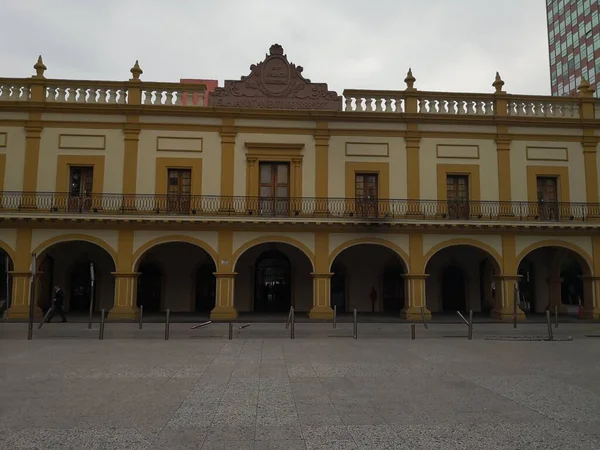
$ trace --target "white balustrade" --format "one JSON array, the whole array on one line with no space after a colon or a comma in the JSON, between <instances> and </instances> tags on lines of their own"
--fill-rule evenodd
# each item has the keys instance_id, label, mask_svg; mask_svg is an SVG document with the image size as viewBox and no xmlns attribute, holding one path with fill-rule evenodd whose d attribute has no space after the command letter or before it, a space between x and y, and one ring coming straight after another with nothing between
<instances>
[{"instance_id":1,"label":"white balustrade","mask_svg":"<svg viewBox=\"0 0 600 450\"><path fill-rule=\"evenodd\" d=\"M118 86L110 87L101 86L79 85L72 86L60 84L60 85L49 84L46 88L46 102L63 103L96 104L127 104L127 88Z\"/></svg>"},{"instance_id":2,"label":"white balustrade","mask_svg":"<svg viewBox=\"0 0 600 450\"><path fill-rule=\"evenodd\" d=\"M553 117L574 118L579 118L579 103L576 101L567 101L539 100L513 100L509 102L508 115L513 116Z\"/></svg>"},{"instance_id":3,"label":"white balustrade","mask_svg":"<svg viewBox=\"0 0 600 450\"><path fill-rule=\"evenodd\" d=\"M200 107L204 106L204 90L199 90L188 87L183 88L178 86L173 87L155 87L142 88L142 105L149 105L183 106L193 107Z\"/></svg>"},{"instance_id":4,"label":"white balustrade","mask_svg":"<svg viewBox=\"0 0 600 450\"><path fill-rule=\"evenodd\" d=\"M387 112L400 113L404 112L404 99L398 96L388 95L371 94L367 95L351 95L344 97L345 103L344 111L367 112Z\"/></svg>"},{"instance_id":5,"label":"white balustrade","mask_svg":"<svg viewBox=\"0 0 600 450\"><path fill-rule=\"evenodd\" d=\"M478 99L456 98L437 96L436 97L428 96L419 98L418 107L418 112L426 114L466 115L494 115L494 99Z\"/></svg>"},{"instance_id":6,"label":"white balustrade","mask_svg":"<svg viewBox=\"0 0 600 450\"><path fill-rule=\"evenodd\" d=\"M30 97L30 87L27 85L19 83L15 83L5 82L0 81L0 101L29 101Z\"/></svg>"}]
</instances>

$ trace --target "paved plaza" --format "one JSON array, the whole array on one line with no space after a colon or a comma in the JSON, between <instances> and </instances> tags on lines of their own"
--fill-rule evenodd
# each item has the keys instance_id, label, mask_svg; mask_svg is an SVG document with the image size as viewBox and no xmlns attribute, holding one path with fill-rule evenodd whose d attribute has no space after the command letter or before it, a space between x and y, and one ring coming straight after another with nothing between
<instances>
[{"instance_id":1,"label":"paved plaza","mask_svg":"<svg viewBox=\"0 0 600 450\"><path fill-rule=\"evenodd\" d=\"M236 324L233 340L227 340L228 324L215 324L193 331L188 324L172 324L170 341L165 341L162 324L147 324L139 331L136 324L107 324L104 341L98 340L98 328L88 331L86 323L50 324L35 332L34 340L27 342L27 324L0 323L0 449L288 449L526 449L600 449L600 338L586 337L600 332L599 324L560 324L556 337L573 336L573 341L545 342L486 340L486 336L541 336L548 331L544 324L504 325L484 324L476 326L472 342L466 339L466 326L430 324L429 331L417 326L417 339L412 342L408 324L360 324L358 339L352 339L352 324L342 322L335 331L330 324L296 324L296 339L292 340L282 324L257 324L240 330Z\"/></svg>"}]
</instances>

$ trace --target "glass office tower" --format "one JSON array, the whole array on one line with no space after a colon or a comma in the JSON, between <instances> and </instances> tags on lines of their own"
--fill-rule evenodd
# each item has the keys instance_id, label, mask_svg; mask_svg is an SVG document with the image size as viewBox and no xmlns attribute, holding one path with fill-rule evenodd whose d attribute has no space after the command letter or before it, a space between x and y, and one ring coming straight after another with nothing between
<instances>
[{"instance_id":1,"label":"glass office tower","mask_svg":"<svg viewBox=\"0 0 600 450\"><path fill-rule=\"evenodd\" d=\"M551 85L551 94L564 96L577 95L577 88L582 77L587 79L596 92L596 96L600 98L600 0L546 0L550 59Z\"/></svg>"}]
</instances>

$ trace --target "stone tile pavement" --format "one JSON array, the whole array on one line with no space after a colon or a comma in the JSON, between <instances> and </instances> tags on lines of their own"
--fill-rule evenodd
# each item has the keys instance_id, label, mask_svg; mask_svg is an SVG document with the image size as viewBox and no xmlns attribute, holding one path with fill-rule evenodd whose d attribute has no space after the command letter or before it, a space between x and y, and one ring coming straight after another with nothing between
<instances>
[{"instance_id":1,"label":"stone tile pavement","mask_svg":"<svg viewBox=\"0 0 600 450\"><path fill-rule=\"evenodd\" d=\"M97 330L85 331L85 324L54 324L39 331L33 341L26 341L26 324L0 324L0 449L286 449L571 449L600 449L600 339L584 338L584 333L600 332L600 325L561 326L561 332L575 335L573 342L515 342L482 340L483 334L513 333L508 327L478 326L474 341L443 336L465 334L464 328L429 328L427 336L421 327L416 341L409 340L408 328L361 327L357 341L347 337L352 326L333 331L320 325L297 327L295 340L288 339L282 326L252 325L253 331L240 330L233 341L226 340L226 324L194 332L198 338L190 339L189 325L174 326L172 340L162 340L162 326L148 326L138 335L134 324L113 325L103 341L97 340ZM544 327L520 327L518 333L543 334Z\"/></svg>"}]
</instances>

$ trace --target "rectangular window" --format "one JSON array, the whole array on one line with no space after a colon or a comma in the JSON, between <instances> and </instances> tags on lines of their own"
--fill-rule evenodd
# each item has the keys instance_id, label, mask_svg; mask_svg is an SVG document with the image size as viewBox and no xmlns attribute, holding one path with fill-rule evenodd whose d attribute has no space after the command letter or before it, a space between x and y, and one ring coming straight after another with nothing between
<instances>
[{"instance_id":1,"label":"rectangular window","mask_svg":"<svg viewBox=\"0 0 600 450\"><path fill-rule=\"evenodd\" d=\"M470 216L469 199L469 179L468 175L447 175L447 198L448 214L450 219L468 220Z\"/></svg>"},{"instance_id":2,"label":"rectangular window","mask_svg":"<svg viewBox=\"0 0 600 450\"><path fill-rule=\"evenodd\" d=\"M91 208L92 202L93 176L93 167L87 166L70 166L69 175L69 210L74 211L87 211Z\"/></svg>"},{"instance_id":3,"label":"rectangular window","mask_svg":"<svg viewBox=\"0 0 600 450\"><path fill-rule=\"evenodd\" d=\"M552 176L541 176L537 178L537 186L538 216L543 220L559 220L558 201L558 177Z\"/></svg>"},{"instance_id":4,"label":"rectangular window","mask_svg":"<svg viewBox=\"0 0 600 450\"><path fill-rule=\"evenodd\" d=\"M355 173L355 192L356 212L359 217L377 217L378 213L378 198L379 196L378 173Z\"/></svg>"},{"instance_id":5,"label":"rectangular window","mask_svg":"<svg viewBox=\"0 0 600 450\"><path fill-rule=\"evenodd\" d=\"M191 195L191 179L192 173L191 169L168 169L167 203L167 211L177 213L189 213L190 209Z\"/></svg>"},{"instance_id":6,"label":"rectangular window","mask_svg":"<svg viewBox=\"0 0 600 450\"><path fill-rule=\"evenodd\" d=\"M259 164L259 187L260 215L289 215L290 185L290 167L288 163L276 162L264 162Z\"/></svg>"}]
</instances>

